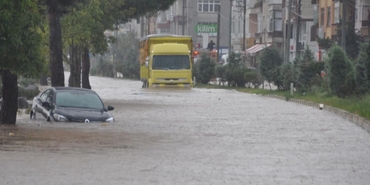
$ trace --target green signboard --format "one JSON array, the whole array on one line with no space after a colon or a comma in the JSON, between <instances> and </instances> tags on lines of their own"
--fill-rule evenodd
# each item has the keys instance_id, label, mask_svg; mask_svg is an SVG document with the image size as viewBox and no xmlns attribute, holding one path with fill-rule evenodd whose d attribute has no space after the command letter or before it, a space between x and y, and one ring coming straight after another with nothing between
<instances>
[{"instance_id":1,"label":"green signboard","mask_svg":"<svg viewBox=\"0 0 370 185\"><path fill-rule=\"evenodd\" d=\"M195 32L198 33L217 33L217 25L211 25L199 24L195 26Z\"/></svg>"}]
</instances>

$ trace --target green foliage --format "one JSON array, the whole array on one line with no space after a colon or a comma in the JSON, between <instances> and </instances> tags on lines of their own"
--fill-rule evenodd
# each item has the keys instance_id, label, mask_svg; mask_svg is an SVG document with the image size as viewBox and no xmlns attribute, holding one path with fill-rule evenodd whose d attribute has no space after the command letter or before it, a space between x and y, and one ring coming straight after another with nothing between
<instances>
[{"instance_id":1,"label":"green foliage","mask_svg":"<svg viewBox=\"0 0 370 185\"><path fill-rule=\"evenodd\" d=\"M288 90L290 89L290 85L291 83L296 84L297 80L297 73L293 64L291 63L285 63L280 66L279 69L279 73L280 73L279 77L279 81L283 82L282 83L281 88L281 90Z\"/></svg>"},{"instance_id":2,"label":"green foliage","mask_svg":"<svg viewBox=\"0 0 370 185\"><path fill-rule=\"evenodd\" d=\"M321 78L321 73L324 69L324 63L322 62L318 62L314 59L314 55L312 51L308 48L306 48L303 54L298 58L297 56L295 63L298 69L298 75L296 85L302 92L306 92L310 90L314 86L321 86L323 81L322 76Z\"/></svg>"},{"instance_id":3,"label":"green foliage","mask_svg":"<svg viewBox=\"0 0 370 185\"><path fill-rule=\"evenodd\" d=\"M213 78L215 75L215 63L211 61L211 58L205 54L202 54L198 66L198 74L197 79L203 84L208 84L211 78Z\"/></svg>"},{"instance_id":4,"label":"green foliage","mask_svg":"<svg viewBox=\"0 0 370 185\"><path fill-rule=\"evenodd\" d=\"M29 85L33 85L37 83L37 79L31 78L26 78L22 77L18 79L18 84L24 87L28 87Z\"/></svg>"},{"instance_id":5,"label":"green foliage","mask_svg":"<svg viewBox=\"0 0 370 185\"><path fill-rule=\"evenodd\" d=\"M0 24L1 22L0 31L0 69L5 70L9 70L17 74L25 74L31 76L38 76L46 66L46 62L44 57L42 54L42 46L41 17L38 10L37 0L24 0L20 1L6 0L2 0L0 3Z\"/></svg>"},{"instance_id":6,"label":"green foliage","mask_svg":"<svg viewBox=\"0 0 370 185\"><path fill-rule=\"evenodd\" d=\"M247 82L249 86L250 84L254 86L254 88L258 88L263 82L263 78L260 74L258 70L256 69L247 68L244 74L244 78L246 82L246 84Z\"/></svg>"},{"instance_id":7,"label":"green foliage","mask_svg":"<svg viewBox=\"0 0 370 185\"><path fill-rule=\"evenodd\" d=\"M217 66L216 68L215 75L216 73L216 77L223 79L225 79L226 66Z\"/></svg>"},{"instance_id":8,"label":"green foliage","mask_svg":"<svg viewBox=\"0 0 370 185\"><path fill-rule=\"evenodd\" d=\"M94 75L109 77L114 77L113 70L113 63L106 57L100 56L98 60L98 63L90 69L91 74Z\"/></svg>"},{"instance_id":9,"label":"green foliage","mask_svg":"<svg viewBox=\"0 0 370 185\"><path fill-rule=\"evenodd\" d=\"M361 31L355 29L355 21L351 21L347 23L345 28L344 28L346 32L345 37L345 51L348 57L348 58L353 59L357 58L358 54L359 54L360 48L361 43L363 43L363 38L361 35ZM341 23L337 25L337 26L338 40L337 40L338 45L341 45L342 41L341 37L342 33L342 25Z\"/></svg>"},{"instance_id":10,"label":"green foliage","mask_svg":"<svg viewBox=\"0 0 370 185\"><path fill-rule=\"evenodd\" d=\"M24 97L29 100L31 100L40 93L40 90L38 88L34 89L27 89L23 87L19 87L18 90L18 97Z\"/></svg>"},{"instance_id":11,"label":"green foliage","mask_svg":"<svg viewBox=\"0 0 370 185\"><path fill-rule=\"evenodd\" d=\"M198 61L199 62L195 62L192 66L192 77L194 78L195 77L196 78L196 82L199 82L198 76L199 78L199 72L198 71L200 62Z\"/></svg>"},{"instance_id":12,"label":"green foliage","mask_svg":"<svg viewBox=\"0 0 370 185\"><path fill-rule=\"evenodd\" d=\"M232 52L229 57L228 59L228 63L226 66L225 72L224 74L225 78L228 83L229 86L233 86L235 85L239 87L245 87L246 80L245 82L244 76L245 70L246 68L242 60L241 55L240 53L236 53Z\"/></svg>"},{"instance_id":13,"label":"green foliage","mask_svg":"<svg viewBox=\"0 0 370 185\"><path fill-rule=\"evenodd\" d=\"M116 52L117 60L117 64L116 69L117 71L122 73L124 77L130 78L139 79L140 75L139 56L139 50L138 46L139 44L139 40L134 36L137 35L133 32L128 32L119 36L117 41L118 41L117 45L118 45Z\"/></svg>"},{"instance_id":14,"label":"green foliage","mask_svg":"<svg viewBox=\"0 0 370 185\"><path fill-rule=\"evenodd\" d=\"M232 77L234 83L235 81L235 84L239 87L245 87L246 81L245 77L245 73L246 73L248 69L245 67L239 67L241 68L236 68L233 70Z\"/></svg>"},{"instance_id":15,"label":"green foliage","mask_svg":"<svg viewBox=\"0 0 370 185\"><path fill-rule=\"evenodd\" d=\"M322 38L317 37L317 41L319 45L319 47L325 50L327 50L331 48L334 44L334 41L329 38L325 38L321 39Z\"/></svg>"},{"instance_id":16,"label":"green foliage","mask_svg":"<svg viewBox=\"0 0 370 185\"><path fill-rule=\"evenodd\" d=\"M370 92L370 43L364 43L366 44L362 44L361 47L360 53L357 61L356 68L356 78L355 76L356 84L356 94L361 95L363 95Z\"/></svg>"},{"instance_id":17,"label":"green foliage","mask_svg":"<svg viewBox=\"0 0 370 185\"><path fill-rule=\"evenodd\" d=\"M224 83L226 79L226 74L227 66L217 66L216 69L215 74L216 72L216 77L218 77L224 86Z\"/></svg>"},{"instance_id":18,"label":"green foliage","mask_svg":"<svg viewBox=\"0 0 370 185\"><path fill-rule=\"evenodd\" d=\"M354 68L351 62L347 57L343 50L338 46L333 46L329 51L328 55L329 55L328 59L326 60L326 64L328 71L327 75L329 79L329 86L332 93L337 96L341 98L344 98L350 96L353 92L355 88L354 73Z\"/></svg>"},{"instance_id":19,"label":"green foliage","mask_svg":"<svg viewBox=\"0 0 370 185\"><path fill-rule=\"evenodd\" d=\"M268 47L263 50L259 59L259 69L263 77L270 83L273 82L280 90L282 87L282 82L279 78L279 66L281 66L283 62L283 60L280 54L278 49L274 47Z\"/></svg>"},{"instance_id":20,"label":"green foliage","mask_svg":"<svg viewBox=\"0 0 370 185\"><path fill-rule=\"evenodd\" d=\"M242 57L240 53L231 52L229 57L228 58L228 62L227 67L230 68L237 68L241 66L244 66L244 64L242 60Z\"/></svg>"},{"instance_id":21,"label":"green foliage","mask_svg":"<svg viewBox=\"0 0 370 185\"><path fill-rule=\"evenodd\" d=\"M125 0L123 5L118 7L119 9L124 10L128 10L133 9L134 11L132 15L130 16L122 17L121 22L126 22L131 18L133 18L149 14L150 15L152 15L157 12L166 10L177 0L149 0L151 1L145 0Z\"/></svg>"}]
</instances>

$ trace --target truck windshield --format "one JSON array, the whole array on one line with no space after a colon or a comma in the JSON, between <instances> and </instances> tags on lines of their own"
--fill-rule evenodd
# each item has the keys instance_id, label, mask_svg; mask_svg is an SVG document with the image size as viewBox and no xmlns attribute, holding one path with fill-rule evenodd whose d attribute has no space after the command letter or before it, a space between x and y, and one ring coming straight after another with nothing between
<instances>
[{"instance_id":1,"label":"truck windshield","mask_svg":"<svg viewBox=\"0 0 370 185\"><path fill-rule=\"evenodd\" d=\"M187 55L155 55L154 57L153 55L152 68L153 69L190 69L190 63L189 56Z\"/></svg>"}]
</instances>

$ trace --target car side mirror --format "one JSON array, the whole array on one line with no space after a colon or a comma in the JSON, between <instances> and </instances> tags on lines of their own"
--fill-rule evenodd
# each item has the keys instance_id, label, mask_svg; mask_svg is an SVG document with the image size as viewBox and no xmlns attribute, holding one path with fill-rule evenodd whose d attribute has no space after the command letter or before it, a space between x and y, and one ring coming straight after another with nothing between
<instances>
[{"instance_id":1,"label":"car side mirror","mask_svg":"<svg viewBox=\"0 0 370 185\"><path fill-rule=\"evenodd\" d=\"M50 102L42 102L42 106L46 107L50 107L52 106L48 103Z\"/></svg>"},{"instance_id":2,"label":"car side mirror","mask_svg":"<svg viewBox=\"0 0 370 185\"><path fill-rule=\"evenodd\" d=\"M107 109L109 111L114 110L114 107L112 106L108 106Z\"/></svg>"}]
</instances>

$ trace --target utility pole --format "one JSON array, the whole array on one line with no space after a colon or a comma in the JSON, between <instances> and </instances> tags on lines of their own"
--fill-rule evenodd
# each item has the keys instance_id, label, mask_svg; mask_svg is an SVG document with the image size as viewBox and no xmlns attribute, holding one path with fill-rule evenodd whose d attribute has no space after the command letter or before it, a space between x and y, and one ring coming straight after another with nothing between
<instances>
[{"instance_id":1,"label":"utility pole","mask_svg":"<svg viewBox=\"0 0 370 185\"><path fill-rule=\"evenodd\" d=\"M143 37L144 37L144 20L142 15L140 18L140 28L141 32L140 30L140 36Z\"/></svg>"},{"instance_id":2,"label":"utility pole","mask_svg":"<svg viewBox=\"0 0 370 185\"><path fill-rule=\"evenodd\" d=\"M300 55L300 48L297 46L299 46L299 42L300 28L301 14L300 16L301 12L301 0L298 0L296 7L297 8L297 12L296 16L297 16L296 22L297 26L296 35L296 57Z\"/></svg>"},{"instance_id":3,"label":"utility pole","mask_svg":"<svg viewBox=\"0 0 370 185\"><path fill-rule=\"evenodd\" d=\"M228 53L230 57L231 51L231 36L232 32L231 34L232 24L232 8L233 0L230 0L230 6L229 21L229 38L228 49Z\"/></svg>"},{"instance_id":4,"label":"utility pole","mask_svg":"<svg viewBox=\"0 0 370 185\"><path fill-rule=\"evenodd\" d=\"M287 14L288 12L287 28L287 37L285 43L286 41L286 55L285 62L290 62L290 47L291 31L292 31L291 28L291 12L292 4L292 0L288 0L288 10Z\"/></svg>"},{"instance_id":5,"label":"utility pole","mask_svg":"<svg viewBox=\"0 0 370 185\"><path fill-rule=\"evenodd\" d=\"M342 21L341 36L341 46L344 51L345 51L346 41L346 7L347 5L346 0L342 0Z\"/></svg>"},{"instance_id":6,"label":"utility pole","mask_svg":"<svg viewBox=\"0 0 370 185\"><path fill-rule=\"evenodd\" d=\"M245 43L246 38L245 38L246 36L245 35L246 19L246 0L244 0L243 11L243 40L242 51L244 52L246 48Z\"/></svg>"},{"instance_id":7,"label":"utility pole","mask_svg":"<svg viewBox=\"0 0 370 185\"><path fill-rule=\"evenodd\" d=\"M185 14L186 0L183 0L182 11L182 35L186 34L185 33Z\"/></svg>"},{"instance_id":8,"label":"utility pole","mask_svg":"<svg viewBox=\"0 0 370 185\"><path fill-rule=\"evenodd\" d=\"M218 64L219 60L219 49L220 43L219 45L220 39L220 10L218 11L217 24L217 39L216 43L217 41L216 46L217 50L216 55L216 61Z\"/></svg>"}]
</instances>

